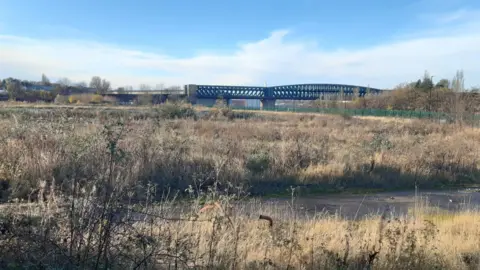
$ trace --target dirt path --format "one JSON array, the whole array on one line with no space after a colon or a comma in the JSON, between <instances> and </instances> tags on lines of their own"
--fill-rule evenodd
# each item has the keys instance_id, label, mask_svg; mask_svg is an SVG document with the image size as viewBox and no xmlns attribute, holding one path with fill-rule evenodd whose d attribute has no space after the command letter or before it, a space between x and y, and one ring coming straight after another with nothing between
<instances>
[{"instance_id":1,"label":"dirt path","mask_svg":"<svg viewBox=\"0 0 480 270\"><path fill-rule=\"evenodd\" d=\"M356 217L360 218L366 215L375 214L379 214L386 210L396 215L401 215L406 214L414 209L415 205L415 191L408 191L406 192L393 192L376 194L360 195L328 195L297 198L294 202L295 207L300 215L307 215L311 216L315 214L323 211L329 214L338 214L343 217L350 219ZM421 205L429 207L437 207L444 210L454 211L467 208L472 209L480 206L480 192L473 190L457 190L455 191L424 191L418 192L417 201L417 205ZM260 202L264 207L268 208L274 206L282 211L287 211L290 209L291 199L286 198L284 199L265 199ZM278 214L278 211L274 211L274 215Z\"/></svg>"}]
</instances>

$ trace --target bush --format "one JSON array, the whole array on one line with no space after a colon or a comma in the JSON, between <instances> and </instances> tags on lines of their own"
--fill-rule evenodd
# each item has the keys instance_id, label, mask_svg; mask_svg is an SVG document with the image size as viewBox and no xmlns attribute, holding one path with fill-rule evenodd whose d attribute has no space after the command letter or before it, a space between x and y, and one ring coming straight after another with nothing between
<instances>
[{"instance_id":1,"label":"bush","mask_svg":"<svg viewBox=\"0 0 480 270\"><path fill-rule=\"evenodd\" d=\"M65 104L69 103L69 97L62 95L58 94L55 98L54 103L59 104Z\"/></svg>"},{"instance_id":2,"label":"bush","mask_svg":"<svg viewBox=\"0 0 480 270\"><path fill-rule=\"evenodd\" d=\"M192 118L196 119L197 117L195 110L190 106L173 103L167 103L162 105L161 105L157 108L157 112L159 117L165 119L190 118Z\"/></svg>"},{"instance_id":3,"label":"bush","mask_svg":"<svg viewBox=\"0 0 480 270\"><path fill-rule=\"evenodd\" d=\"M255 153L248 157L246 164L246 168L253 174L260 174L264 172L269 168L270 164L270 158L268 154L268 153L263 152L261 153Z\"/></svg>"},{"instance_id":4,"label":"bush","mask_svg":"<svg viewBox=\"0 0 480 270\"><path fill-rule=\"evenodd\" d=\"M103 97L100 95L96 94L91 96L91 100L90 103L97 104L99 104L103 102Z\"/></svg>"}]
</instances>

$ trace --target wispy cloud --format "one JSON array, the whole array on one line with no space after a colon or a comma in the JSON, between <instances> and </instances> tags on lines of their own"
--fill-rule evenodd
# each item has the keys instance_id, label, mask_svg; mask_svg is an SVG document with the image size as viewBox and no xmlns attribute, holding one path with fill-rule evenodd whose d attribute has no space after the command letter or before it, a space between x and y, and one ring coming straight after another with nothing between
<instances>
[{"instance_id":1,"label":"wispy cloud","mask_svg":"<svg viewBox=\"0 0 480 270\"><path fill-rule=\"evenodd\" d=\"M25 37L0 35L0 77L12 76L28 79L38 79L43 72L51 77L67 77L75 81L88 81L91 76L98 75L111 80L114 86L131 85L137 86L142 83L154 85L161 83L168 85L178 85L191 83L206 84L219 84L262 85L265 80L272 85L295 83L323 82L355 84L386 88L392 87L399 83L416 79L427 69L436 78L451 78L457 69L464 69L466 78L466 85L480 85L480 67L478 63L480 59L480 31L472 25L480 25L480 18L461 10L450 14L443 14L439 20L442 24L427 32L392 42L357 50L325 50L315 44L296 41L286 41L289 30L274 31L266 39L240 44L235 52L230 54L203 54L188 58L179 58L172 56L128 49L115 45L99 43L94 41L65 39L36 39Z\"/></svg>"}]
</instances>

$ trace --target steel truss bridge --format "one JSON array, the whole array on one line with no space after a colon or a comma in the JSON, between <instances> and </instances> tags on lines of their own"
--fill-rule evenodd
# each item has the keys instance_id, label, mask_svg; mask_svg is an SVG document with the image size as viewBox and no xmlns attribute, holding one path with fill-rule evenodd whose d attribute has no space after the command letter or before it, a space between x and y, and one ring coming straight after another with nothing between
<instances>
[{"instance_id":1,"label":"steel truss bridge","mask_svg":"<svg viewBox=\"0 0 480 270\"><path fill-rule=\"evenodd\" d=\"M186 88L188 93L195 93L196 98L203 99L215 99L221 97L225 99L249 99L272 100L282 99L293 100L313 100L320 99L326 96L337 95L354 96L363 97L368 93L376 96L385 90L360 86L336 84L296 84L294 85L275 86L267 87L243 86L202 85L187 85Z\"/></svg>"},{"instance_id":2,"label":"steel truss bridge","mask_svg":"<svg viewBox=\"0 0 480 270\"><path fill-rule=\"evenodd\" d=\"M371 95L378 95L385 91L385 90L361 86L337 84L299 84L267 87L249 86L203 85L188 84L184 86L184 90L167 91L163 90L155 90L146 92L138 91L131 91L127 93L117 93L113 92L105 95L115 97L122 102L131 102L137 100L144 95L151 95L153 103L164 103L169 97L176 96L182 98L188 98L189 101L194 104L198 103L206 105L213 105L217 99L221 98L229 101L233 99L256 99L261 101L264 106L275 106L275 100L307 100L330 99L333 95L344 99L350 99L356 96L363 97L368 94Z\"/></svg>"}]
</instances>

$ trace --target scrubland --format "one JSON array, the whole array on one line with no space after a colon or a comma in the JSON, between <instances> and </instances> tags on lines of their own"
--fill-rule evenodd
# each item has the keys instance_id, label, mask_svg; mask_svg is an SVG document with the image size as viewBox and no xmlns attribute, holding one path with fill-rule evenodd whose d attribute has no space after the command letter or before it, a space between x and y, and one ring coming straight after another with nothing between
<instances>
[{"instance_id":1,"label":"scrubland","mask_svg":"<svg viewBox=\"0 0 480 270\"><path fill-rule=\"evenodd\" d=\"M429 212L420 207L411 215L396 217L387 213L349 220L320 213L311 217L298 217L296 209L281 213L263 205L248 210L236 202L248 196L291 195L292 199L312 193L391 189L437 188L477 184L479 177L480 134L477 128L404 119L381 121L377 119L334 115L270 114L234 112L226 108L217 108L208 112L198 112L187 106L167 104L153 108L124 110L98 107L36 108L1 108L0 113L0 180L2 207L0 218L0 268L5 269L255 269L473 269L480 264L480 214L470 210L459 213Z\"/></svg>"}]
</instances>

